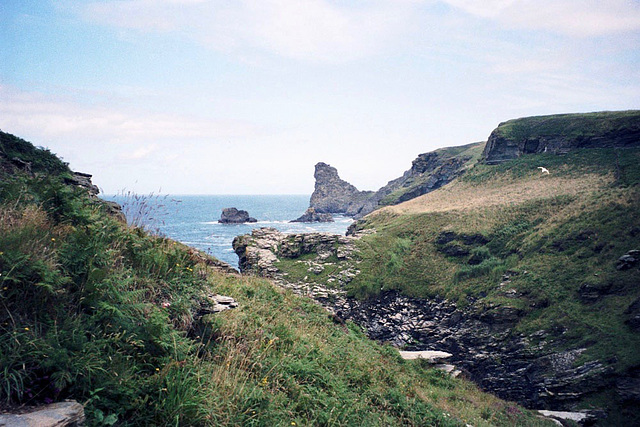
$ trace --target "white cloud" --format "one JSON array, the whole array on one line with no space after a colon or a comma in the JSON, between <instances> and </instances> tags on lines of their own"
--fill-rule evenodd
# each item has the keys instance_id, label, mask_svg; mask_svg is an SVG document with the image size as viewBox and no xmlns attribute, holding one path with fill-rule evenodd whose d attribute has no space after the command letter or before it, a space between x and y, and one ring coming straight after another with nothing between
<instances>
[{"instance_id":1,"label":"white cloud","mask_svg":"<svg viewBox=\"0 0 640 427\"><path fill-rule=\"evenodd\" d=\"M640 2L624 0L523 0L492 0L479 2L474 0L443 0L447 3L470 14L486 18L494 19L509 28L539 30L544 30L576 37L591 37L623 32L640 30Z\"/></svg>"},{"instance_id":2,"label":"white cloud","mask_svg":"<svg viewBox=\"0 0 640 427\"><path fill-rule=\"evenodd\" d=\"M83 19L105 25L145 32L174 32L219 51L232 51L241 55L254 51L270 52L281 56L317 62L325 61L339 62L365 56L384 48L413 21L414 2L381 0L348 5L322 0L201 1L193 0L127 0L115 2L94 2L80 6L68 6L77 11Z\"/></svg>"},{"instance_id":3,"label":"white cloud","mask_svg":"<svg viewBox=\"0 0 640 427\"><path fill-rule=\"evenodd\" d=\"M3 101L0 105L0 118L5 129L15 132L31 131L46 139L67 137L72 140L88 140L96 142L128 142L181 139L194 139L215 140L229 138L244 138L254 136L264 131L259 126L239 120L225 120L197 117L182 114L154 113L96 105L89 106L59 97L55 97L35 92L27 92L0 85L0 97Z\"/></svg>"}]
</instances>

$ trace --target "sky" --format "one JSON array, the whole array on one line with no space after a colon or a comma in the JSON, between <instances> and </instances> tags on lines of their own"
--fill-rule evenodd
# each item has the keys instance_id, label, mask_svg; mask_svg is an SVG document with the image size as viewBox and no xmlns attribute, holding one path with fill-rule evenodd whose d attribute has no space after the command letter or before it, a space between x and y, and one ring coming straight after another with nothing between
<instances>
[{"instance_id":1,"label":"sky","mask_svg":"<svg viewBox=\"0 0 640 427\"><path fill-rule=\"evenodd\" d=\"M58 154L75 170L93 174L93 182L107 194L131 191L142 194L312 194L314 165L321 161L336 167L341 177L363 190L376 190L404 172L418 154L444 147L483 141L500 122L524 116L640 108L640 0L140 0L96 1L0 0L0 128Z\"/></svg>"}]
</instances>

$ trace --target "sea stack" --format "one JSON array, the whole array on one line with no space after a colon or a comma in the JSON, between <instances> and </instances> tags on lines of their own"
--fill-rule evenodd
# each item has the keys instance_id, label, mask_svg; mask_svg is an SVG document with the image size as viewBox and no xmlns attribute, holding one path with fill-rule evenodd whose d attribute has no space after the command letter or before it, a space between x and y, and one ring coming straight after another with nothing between
<instances>
[{"instance_id":1,"label":"sea stack","mask_svg":"<svg viewBox=\"0 0 640 427\"><path fill-rule=\"evenodd\" d=\"M234 207L229 208L223 208L221 218L217 221L220 223L234 224L245 223L253 223L257 222L257 219L250 217L248 212L244 210L239 210Z\"/></svg>"}]
</instances>

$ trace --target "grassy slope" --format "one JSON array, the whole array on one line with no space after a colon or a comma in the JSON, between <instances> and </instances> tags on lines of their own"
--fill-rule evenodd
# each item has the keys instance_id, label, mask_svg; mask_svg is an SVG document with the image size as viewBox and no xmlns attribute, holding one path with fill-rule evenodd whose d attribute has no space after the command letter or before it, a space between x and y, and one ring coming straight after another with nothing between
<instances>
[{"instance_id":1,"label":"grassy slope","mask_svg":"<svg viewBox=\"0 0 640 427\"><path fill-rule=\"evenodd\" d=\"M361 240L362 262L358 267L364 272L350 284L352 294L365 298L384 289L398 289L407 294L422 297L440 295L456 301L462 305L468 304L468 297L478 298L480 307L511 306L522 310L523 316L515 329L527 333L558 327L567 328L565 347L570 348L589 347L582 360L617 358L616 368L620 371L640 364L640 335L623 323L628 318L624 311L640 294L638 270L616 271L616 259L631 249L638 249L640 226L640 150L593 149L572 152L564 156L542 154L525 156L497 166L478 164L460 179L439 190L397 206L384 208L367 217L365 227L376 227L377 233ZM461 235L482 234L489 243L465 243L463 238L437 243L442 231L451 231ZM580 297L580 287L586 284L602 294L595 302L583 302ZM453 246L468 251L468 255L457 257L444 254ZM510 271L511 283L501 287L502 275ZM545 166L551 171L550 175L542 175L536 166ZM515 299L507 293L510 289L518 294Z\"/></svg>"},{"instance_id":2,"label":"grassy slope","mask_svg":"<svg viewBox=\"0 0 640 427\"><path fill-rule=\"evenodd\" d=\"M600 112L577 114L564 114L530 117L511 120L500 124L496 131L498 136L514 140L532 138L544 138L555 137L576 138L605 135L623 130L637 130L639 125L640 111L630 110L631 111Z\"/></svg>"},{"instance_id":3,"label":"grassy slope","mask_svg":"<svg viewBox=\"0 0 640 427\"><path fill-rule=\"evenodd\" d=\"M192 249L124 225L104 214L101 206L87 199L84 194L63 185L60 179L69 169L46 152L22 145L20 156L39 165L35 176L9 173L7 150L2 147L0 178L0 409L72 398L85 404L90 425L448 425L548 425L521 408L478 391L475 386L460 379L452 379L422 364L402 361L394 350L369 341L354 325L334 325L320 307L260 279L226 275L210 270ZM241 307L215 315L201 315L209 293L232 295Z\"/></svg>"}]
</instances>

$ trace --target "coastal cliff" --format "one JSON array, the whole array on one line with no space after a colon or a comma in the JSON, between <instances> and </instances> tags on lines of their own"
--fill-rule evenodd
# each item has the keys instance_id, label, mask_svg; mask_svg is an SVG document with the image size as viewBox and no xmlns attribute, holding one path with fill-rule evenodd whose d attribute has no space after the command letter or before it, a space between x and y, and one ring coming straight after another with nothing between
<instances>
[{"instance_id":1,"label":"coastal cliff","mask_svg":"<svg viewBox=\"0 0 640 427\"><path fill-rule=\"evenodd\" d=\"M436 150L432 152L421 154L412 162L412 166L400 177L388 182L385 186L376 191L362 191L340 178L336 169L328 164L321 162L315 165L315 188L310 200L310 207L320 212L345 214L356 218L360 218L383 206L394 205L430 192L445 185L463 173L472 163L478 159L485 143L480 142L457 147L453 147Z\"/></svg>"},{"instance_id":2,"label":"coastal cliff","mask_svg":"<svg viewBox=\"0 0 640 427\"><path fill-rule=\"evenodd\" d=\"M603 112L580 114L566 114L530 117L510 120L500 124L489 136L483 155L483 160L489 164L496 164L517 158L525 154L545 153L564 154L572 150L590 148L628 148L640 146L640 111L623 111L621 112Z\"/></svg>"},{"instance_id":3,"label":"coastal cliff","mask_svg":"<svg viewBox=\"0 0 640 427\"><path fill-rule=\"evenodd\" d=\"M569 124L567 117L517 119L517 124L552 123L562 129L556 137L539 129L524 138L548 143L546 152L541 144L532 152L512 150L514 137L503 124L491 135L492 146L485 149L485 159L496 159L499 153L516 153L500 162L475 162L449 184L396 205L381 206L351 227L347 237L281 236L266 229L237 239L234 246L238 254L251 254L240 268L274 279L280 285L313 298L335 314L336 321L350 320L364 327L369 337L410 350L446 351L452 355L448 361L483 388L531 408L567 411L590 411L594 425L636 425L640 420L640 355L634 350L640 347L640 247L640 139L633 136L640 123L640 112L624 112L617 114L597 113L597 127L591 115L571 115L572 139L567 139ZM426 163L414 171L429 170L429 156L420 156ZM604 115L614 122L601 121ZM317 251L310 242L319 242ZM540 165L551 173L541 173Z\"/></svg>"}]
</instances>

